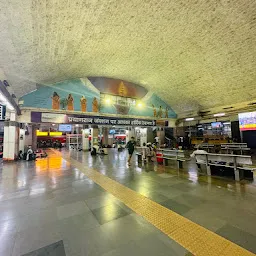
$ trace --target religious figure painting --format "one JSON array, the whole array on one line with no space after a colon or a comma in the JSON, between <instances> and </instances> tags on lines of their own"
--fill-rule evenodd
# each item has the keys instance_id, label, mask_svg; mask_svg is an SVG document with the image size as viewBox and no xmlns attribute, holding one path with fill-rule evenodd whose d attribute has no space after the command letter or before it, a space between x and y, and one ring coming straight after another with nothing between
<instances>
[{"instance_id":1,"label":"religious figure painting","mask_svg":"<svg viewBox=\"0 0 256 256\"><path fill-rule=\"evenodd\" d=\"M54 92L52 98L51 96L52 100L52 109L57 110L61 109L60 108L60 98L58 94L56 93L58 92Z\"/></svg>"},{"instance_id":2,"label":"religious figure painting","mask_svg":"<svg viewBox=\"0 0 256 256\"><path fill-rule=\"evenodd\" d=\"M158 116L160 118L162 118L163 113L162 106L159 107Z\"/></svg>"},{"instance_id":3,"label":"religious figure painting","mask_svg":"<svg viewBox=\"0 0 256 256\"><path fill-rule=\"evenodd\" d=\"M152 104L153 112L153 116L156 117L157 117L157 111L154 105L155 104Z\"/></svg>"},{"instance_id":4,"label":"religious figure painting","mask_svg":"<svg viewBox=\"0 0 256 256\"><path fill-rule=\"evenodd\" d=\"M92 112L99 112L99 107L98 102L95 96L92 103Z\"/></svg>"},{"instance_id":5,"label":"religious figure painting","mask_svg":"<svg viewBox=\"0 0 256 256\"><path fill-rule=\"evenodd\" d=\"M83 95L80 100L81 111L84 112L88 111L87 110L87 101L85 97Z\"/></svg>"},{"instance_id":6,"label":"religious figure painting","mask_svg":"<svg viewBox=\"0 0 256 256\"><path fill-rule=\"evenodd\" d=\"M67 110L72 111L74 111L74 100L72 94L69 94L67 100Z\"/></svg>"},{"instance_id":7,"label":"religious figure painting","mask_svg":"<svg viewBox=\"0 0 256 256\"><path fill-rule=\"evenodd\" d=\"M169 110L167 106L166 105L165 114L165 118L168 118L168 110Z\"/></svg>"}]
</instances>

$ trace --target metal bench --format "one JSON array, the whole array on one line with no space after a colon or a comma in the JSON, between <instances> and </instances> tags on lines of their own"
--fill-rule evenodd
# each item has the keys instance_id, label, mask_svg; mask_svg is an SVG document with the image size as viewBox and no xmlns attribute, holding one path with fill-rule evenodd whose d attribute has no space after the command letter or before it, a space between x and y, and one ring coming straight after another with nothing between
<instances>
[{"instance_id":1,"label":"metal bench","mask_svg":"<svg viewBox=\"0 0 256 256\"><path fill-rule=\"evenodd\" d=\"M196 163L201 165L202 164L206 165L207 171L207 175L211 175L211 166L227 167L233 169L234 171L235 181L239 181L244 178L244 170L255 171L256 171L256 167L252 167L252 161L251 156L242 155L224 154L220 154L204 153L206 154L199 153L201 154L196 154ZM225 163L223 164L220 163Z\"/></svg>"},{"instance_id":2,"label":"metal bench","mask_svg":"<svg viewBox=\"0 0 256 256\"><path fill-rule=\"evenodd\" d=\"M209 152L214 149L215 145L206 143L202 143L201 145L200 143L200 148L202 148L202 149L207 151L208 152ZM198 146L198 145L194 147L195 148L199 147Z\"/></svg>"},{"instance_id":3,"label":"metal bench","mask_svg":"<svg viewBox=\"0 0 256 256\"><path fill-rule=\"evenodd\" d=\"M241 154L242 156L242 154L248 152L246 153L250 152L251 149L247 147L247 143L228 143L226 144L221 144L221 150L226 152L227 154L232 153L230 154L235 154L235 152L240 152Z\"/></svg>"},{"instance_id":4,"label":"metal bench","mask_svg":"<svg viewBox=\"0 0 256 256\"><path fill-rule=\"evenodd\" d=\"M168 161L176 161L177 163L177 167L179 168L183 168L183 162L186 161L184 151L180 150L161 149L157 149L157 153L161 154L162 155L163 161L164 166L168 166Z\"/></svg>"}]
</instances>

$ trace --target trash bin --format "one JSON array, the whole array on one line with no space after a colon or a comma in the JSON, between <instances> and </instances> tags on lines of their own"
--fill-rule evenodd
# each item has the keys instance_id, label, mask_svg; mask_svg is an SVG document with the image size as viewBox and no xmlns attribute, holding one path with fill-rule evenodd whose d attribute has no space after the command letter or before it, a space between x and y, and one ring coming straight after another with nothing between
<instances>
[{"instance_id":1,"label":"trash bin","mask_svg":"<svg viewBox=\"0 0 256 256\"><path fill-rule=\"evenodd\" d=\"M163 154L161 153L156 153L156 157L157 163L158 163L162 164L163 162Z\"/></svg>"}]
</instances>

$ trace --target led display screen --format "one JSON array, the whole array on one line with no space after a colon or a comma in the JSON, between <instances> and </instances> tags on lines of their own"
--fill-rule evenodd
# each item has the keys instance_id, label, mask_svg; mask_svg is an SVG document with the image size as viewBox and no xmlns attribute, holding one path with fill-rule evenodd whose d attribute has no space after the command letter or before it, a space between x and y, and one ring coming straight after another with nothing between
<instances>
[{"instance_id":1,"label":"led display screen","mask_svg":"<svg viewBox=\"0 0 256 256\"><path fill-rule=\"evenodd\" d=\"M72 125L70 124L60 124L59 127L59 131L64 132L71 132L72 130Z\"/></svg>"},{"instance_id":2,"label":"led display screen","mask_svg":"<svg viewBox=\"0 0 256 256\"><path fill-rule=\"evenodd\" d=\"M248 112L246 113L241 113L238 115L239 119L239 127L241 131L254 130L256 130L256 112Z\"/></svg>"},{"instance_id":3,"label":"led display screen","mask_svg":"<svg viewBox=\"0 0 256 256\"><path fill-rule=\"evenodd\" d=\"M221 122L214 122L212 123L211 124L212 128L216 128L214 129L218 128L221 128L223 126Z\"/></svg>"}]
</instances>

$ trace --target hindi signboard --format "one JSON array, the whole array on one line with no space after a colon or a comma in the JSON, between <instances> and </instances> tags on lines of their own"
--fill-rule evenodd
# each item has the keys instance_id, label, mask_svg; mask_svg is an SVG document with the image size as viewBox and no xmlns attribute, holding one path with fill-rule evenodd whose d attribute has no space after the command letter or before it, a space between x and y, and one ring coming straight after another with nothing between
<instances>
[{"instance_id":1,"label":"hindi signboard","mask_svg":"<svg viewBox=\"0 0 256 256\"><path fill-rule=\"evenodd\" d=\"M114 126L112 125L123 126L135 126L152 127L157 126L157 121L155 120L147 119L125 118L114 117L102 116L78 115L72 114L66 114L47 113L31 112L31 122L43 123L46 122L56 123L77 124L100 125L107 125ZM164 123L165 123L166 126L166 120Z\"/></svg>"}]
</instances>

